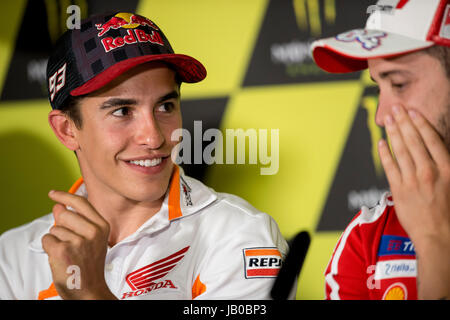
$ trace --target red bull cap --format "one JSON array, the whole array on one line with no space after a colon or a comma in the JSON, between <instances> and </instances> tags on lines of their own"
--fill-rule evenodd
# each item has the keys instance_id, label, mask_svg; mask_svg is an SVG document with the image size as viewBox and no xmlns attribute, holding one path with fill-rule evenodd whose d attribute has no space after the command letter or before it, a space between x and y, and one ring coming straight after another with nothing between
<instances>
[{"instance_id":1,"label":"red bull cap","mask_svg":"<svg viewBox=\"0 0 450 320\"><path fill-rule=\"evenodd\" d=\"M324 70L333 73L344 73L362 70L368 68L367 59L386 58L408 53L427 48L435 45L450 46L450 0L379 0L375 5L369 6L367 11L370 15L364 29L351 30L330 38L322 39L314 42L311 48L313 57L317 65Z\"/></svg>"},{"instance_id":2,"label":"red bull cap","mask_svg":"<svg viewBox=\"0 0 450 320\"><path fill-rule=\"evenodd\" d=\"M53 109L60 109L68 97L84 95L98 90L123 73L132 68L143 63L153 61L161 61L166 63L177 72L179 79L184 82L193 83L203 80L206 76L206 69L198 60L187 55L175 53L166 37L158 26L152 21L145 17L132 13L119 12L119 13L97 15L81 21L81 28L66 31L57 42L47 65L47 78L49 99Z\"/></svg>"}]
</instances>

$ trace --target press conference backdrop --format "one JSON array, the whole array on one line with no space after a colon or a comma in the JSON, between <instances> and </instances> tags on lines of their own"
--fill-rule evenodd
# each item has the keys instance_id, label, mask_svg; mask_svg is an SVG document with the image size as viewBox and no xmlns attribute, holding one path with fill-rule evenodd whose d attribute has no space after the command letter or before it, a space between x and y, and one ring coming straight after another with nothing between
<instances>
[{"instance_id":1,"label":"press conference backdrop","mask_svg":"<svg viewBox=\"0 0 450 320\"><path fill-rule=\"evenodd\" d=\"M149 0L122 1L94 0L15 0L0 2L0 178L0 233L28 222L51 211L52 203L46 195L50 189L67 190L80 175L75 156L58 142L46 122L50 106L46 97L45 70L47 56L56 38L65 30L68 16L65 9L70 5L80 6L82 18L98 12L119 10L137 12L154 20L170 40L176 52L192 55L204 63L208 72L206 80L198 84L183 84L181 93L184 126L194 134L194 120L202 121L200 134L211 128L219 128L225 137L226 129L266 130L269 143L273 129L278 129L279 143L279 161L277 174L261 175L261 169L270 167L258 158L256 164L251 164L248 153L244 164L197 164L184 166L187 173L202 180L217 191L237 194L273 217L288 240L301 230L307 230L313 238L298 283L297 299L322 299L324 295L324 271L339 235L362 205L374 205L379 197L387 188L387 183L376 152L376 141L385 134L373 123L377 102L374 86L366 72L343 75L332 75L321 71L314 64L309 52L309 46L312 40L364 25L367 8L376 1L314 0ZM268 143L268 151L276 153L274 144ZM205 140L203 147L211 143ZM273 166L276 160L272 155Z\"/></svg>"}]
</instances>

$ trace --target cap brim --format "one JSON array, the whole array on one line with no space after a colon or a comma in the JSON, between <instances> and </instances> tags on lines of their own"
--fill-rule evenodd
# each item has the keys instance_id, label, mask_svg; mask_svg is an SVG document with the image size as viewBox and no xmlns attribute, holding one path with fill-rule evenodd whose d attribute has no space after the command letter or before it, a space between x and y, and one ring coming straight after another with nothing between
<instances>
[{"instance_id":1,"label":"cap brim","mask_svg":"<svg viewBox=\"0 0 450 320\"><path fill-rule=\"evenodd\" d=\"M178 74L180 79L184 82L193 83L203 80L206 76L206 69L199 61L189 56L181 54L162 54L158 55L146 55L128 59L117 63L105 70L86 82L81 86L72 90L70 93L73 96L78 96L87 94L95 91L101 88L120 75L134 67L147 62L154 61L161 61L170 64Z\"/></svg>"},{"instance_id":2,"label":"cap brim","mask_svg":"<svg viewBox=\"0 0 450 320\"><path fill-rule=\"evenodd\" d=\"M370 49L365 48L363 43L356 39L352 41L346 41L338 40L337 37L323 39L313 42L311 48L313 59L320 68L331 73L345 73L363 70L367 68L367 60L370 59L391 57L408 53L423 49L435 44L432 42L418 40L396 34L384 32L384 36L378 38L379 44L374 46Z\"/></svg>"}]
</instances>

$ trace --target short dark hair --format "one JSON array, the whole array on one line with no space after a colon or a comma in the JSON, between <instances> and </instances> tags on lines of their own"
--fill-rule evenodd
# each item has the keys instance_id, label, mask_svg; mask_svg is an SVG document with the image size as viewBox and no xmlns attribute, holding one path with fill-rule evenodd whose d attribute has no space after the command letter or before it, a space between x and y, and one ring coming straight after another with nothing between
<instances>
[{"instance_id":1,"label":"short dark hair","mask_svg":"<svg viewBox=\"0 0 450 320\"><path fill-rule=\"evenodd\" d=\"M70 95L62 105L60 109L62 112L72 120L77 128L80 129L82 128L82 119L80 109L80 103L84 96L72 96Z\"/></svg>"},{"instance_id":2,"label":"short dark hair","mask_svg":"<svg viewBox=\"0 0 450 320\"><path fill-rule=\"evenodd\" d=\"M443 46L439 45L435 45L433 46L423 50L423 52L432 56L436 58L440 61L446 72L448 79L450 79L450 47Z\"/></svg>"}]
</instances>

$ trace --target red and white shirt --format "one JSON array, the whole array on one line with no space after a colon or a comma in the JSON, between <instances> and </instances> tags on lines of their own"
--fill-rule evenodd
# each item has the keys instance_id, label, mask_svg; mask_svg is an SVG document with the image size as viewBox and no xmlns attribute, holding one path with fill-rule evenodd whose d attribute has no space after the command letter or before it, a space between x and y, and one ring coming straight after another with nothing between
<instances>
[{"instance_id":1,"label":"red and white shirt","mask_svg":"<svg viewBox=\"0 0 450 320\"><path fill-rule=\"evenodd\" d=\"M363 207L343 232L335 248L331 259L325 272L326 299L345 299L386 300L417 299L417 288L416 284L417 266L414 245L400 224L396 215L392 198L389 193L385 193L377 206L371 208Z\"/></svg>"},{"instance_id":2,"label":"red and white shirt","mask_svg":"<svg viewBox=\"0 0 450 320\"><path fill-rule=\"evenodd\" d=\"M269 299L272 286L288 247L280 232L276 223L269 215L260 212L239 197L214 191L195 179L185 176L179 168L175 167L170 186L160 211L143 224L136 232L107 250L105 265L105 278L111 292L119 299ZM42 248L41 239L49 230L54 223L53 215L49 214L21 227L10 230L0 236L0 299L60 299L53 283L47 255ZM84 184L81 178L72 188L71 192L86 196Z\"/></svg>"}]
</instances>

